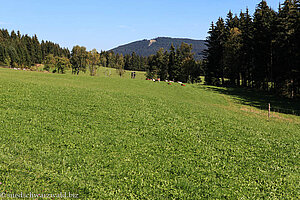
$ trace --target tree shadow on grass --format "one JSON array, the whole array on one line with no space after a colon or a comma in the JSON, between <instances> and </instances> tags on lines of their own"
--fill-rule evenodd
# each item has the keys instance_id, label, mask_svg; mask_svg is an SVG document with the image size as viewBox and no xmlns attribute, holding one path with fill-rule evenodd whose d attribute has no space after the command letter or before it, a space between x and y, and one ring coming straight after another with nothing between
<instances>
[{"instance_id":1,"label":"tree shadow on grass","mask_svg":"<svg viewBox=\"0 0 300 200\"><path fill-rule=\"evenodd\" d=\"M276 112L288 114L291 114L300 116L300 100L298 99L291 99L284 97L282 97L262 91L258 91L250 89L242 88L230 88L212 87L208 87L208 89L219 93L229 95L239 102L245 105L249 105L263 110L268 110L268 105L270 102L271 106L271 111Z\"/></svg>"}]
</instances>

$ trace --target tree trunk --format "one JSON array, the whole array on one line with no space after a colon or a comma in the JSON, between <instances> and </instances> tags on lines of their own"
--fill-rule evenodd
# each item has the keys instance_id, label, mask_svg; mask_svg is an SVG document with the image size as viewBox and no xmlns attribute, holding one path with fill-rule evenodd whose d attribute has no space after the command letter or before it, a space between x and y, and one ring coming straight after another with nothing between
<instances>
[{"instance_id":1,"label":"tree trunk","mask_svg":"<svg viewBox=\"0 0 300 200\"><path fill-rule=\"evenodd\" d=\"M291 98L294 98L294 80L292 78L291 83Z\"/></svg>"}]
</instances>

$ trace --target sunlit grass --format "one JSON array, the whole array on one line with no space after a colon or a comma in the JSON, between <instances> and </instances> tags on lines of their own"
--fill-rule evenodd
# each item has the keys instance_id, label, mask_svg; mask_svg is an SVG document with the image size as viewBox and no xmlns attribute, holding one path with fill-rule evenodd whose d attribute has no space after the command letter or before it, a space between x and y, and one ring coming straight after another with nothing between
<instances>
[{"instance_id":1,"label":"sunlit grass","mask_svg":"<svg viewBox=\"0 0 300 200\"><path fill-rule=\"evenodd\" d=\"M142 198L153 199L198 199L202 198L219 199L225 198L234 199L296 199L299 195L299 149L300 128L299 117L283 115L268 121L265 115L247 111L241 108L252 108L232 100L229 96L212 91L205 86L189 85L183 87L176 83L169 85L164 82L156 83L138 78L134 80L127 77L119 78L113 71L111 77L106 77L101 68L98 76L92 77L87 75L55 74L0 69L0 183L0 192L13 193L27 192L40 193L53 193L66 192L77 193L81 199L120 199L129 198L138 199Z\"/></svg>"}]
</instances>

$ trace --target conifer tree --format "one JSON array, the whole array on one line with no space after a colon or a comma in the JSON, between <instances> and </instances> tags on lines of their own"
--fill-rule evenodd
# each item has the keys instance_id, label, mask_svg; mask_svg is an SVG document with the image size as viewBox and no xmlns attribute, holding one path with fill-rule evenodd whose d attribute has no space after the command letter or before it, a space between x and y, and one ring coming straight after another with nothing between
<instances>
[{"instance_id":1,"label":"conifer tree","mask_svg":"<svg viewBox=\"0 0 300 200\"><path fill-rule=\"evenodd\" d=\"M255 86L257 88L262 88L267 91L268 87L268 83L272 80L272 45L274 38L274 26L275 12L267 5L266 1L262 0L258 5L255 11L254 16L253 23L254 29L253 38L255 42L254 45L254 65L253 74Z\"/></svg>"},{"instance_id":2,"label":"conifer tree","mask_svg":"<svg viewBox=\"0 0 300 200\"><path fill-rule=\"evenodd\" d=\"M168 70L168 79L170 80L174 80L175 76L174 70L176 69L176 53L175 48L172 42L170 49L168 66L167 72Z\"/></svg>"},{"instance_id":3,"label":"conifer tree","mask_svg":"<svg viewBox=\"0 0 300 200\"><path fill-rule=\"evenodd\" d=\"M167 76L168 76L167 71L167 65L165 57L164 59L165 54L164 53L164 49L162 48L160 49L159 49L154 57L155 61L153 62L156 64L153 64L157 67L158 71L158 77L162 80L166 80Z\"/></svg>"},{"instance_id":4,"label":"conifer tree","mask_svg":"<svg viewBox=\"0 0 300 200\"><path fill-rule=\"evenodd\" d=\"M221 18L219 18L216 24L216 27L212 22L211 28L209 32L209 36L207 39L207 46L208 48L206 52L207 65L206 67L207 71L206 74L206 78L205 80L207 84L211 84L216 85L220 84L219 80L221 77L222 83L223 85L224 83L225 74L224 57L224 51L226 39L226 34L224 20Z\"/></svg>"},{"instance_id":5,"label":"conifer tree","mask_svg":"<svg viewBox=\"0 0 300 200\"><path fill-rule=\"evenodd\" d=\"M240 85L240 74L241 58L240 60L242 41L241 32L239 28L239 24L240 24L239 20L237 16L233 17L231 11L230 11L226 20L225 32L226 36L222 38L225 41L224 44L223 61L224 67L223 71L222 84L224 84L224 77L228 77L229 78L232 85Z\"/></svg>"},{"instance_id":6,"label":"conifer tree","mask_svg":"<svg viewBox=\"0 0 300 200\"><path fill-rule=\"evenodd\" d=\"M252 78L253 56L253 28L252 19L247 8L245 13L241 12L240 15L240 21L239 28L241 32L241 40L242 38L240 53L241 53L240 58L240 71L242 79L242 84L245 88L246 87L251 85Z\"/></svg>"}]
</instances>

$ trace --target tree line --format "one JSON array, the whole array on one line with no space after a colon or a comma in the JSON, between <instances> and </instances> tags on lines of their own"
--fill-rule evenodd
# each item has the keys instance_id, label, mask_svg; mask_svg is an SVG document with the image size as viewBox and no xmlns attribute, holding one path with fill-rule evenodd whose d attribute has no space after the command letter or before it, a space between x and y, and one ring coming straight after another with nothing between
<instances>
[{"instance_id":1,"label":"tree line","mask_svg":"<svg viewBox=\"0 0 300 200\"><path fill-rule=\"evenodd\" d=\"M133 52L124 56L121 54L117 54L112 51L103 51L99 52L95 49L87 51L86 47L77 45L73 47L71 52L66 48L61 48L59 45L49 41L43 41L40 43L36 35L31 37L27 35L21 35L19 31L13 31L10 33L5 29L0 29L0 65L9 66L15 68L22 68L33 69L36 64L43 64L44 70L55 73L65 73L67 69L72 69L72 73L77 75L81 72L89 72L91 76L96 76L98 66L108 67L117 69L118 73L122 76L125 70L143 71L147 71L147 78L160 78L162 81L166 79L185 82L190 81L195 82L199 75L200 64L193 59L192 46L184 43L176 50L173 44L168 52L161 48L155 55L147 56L140 56Z\"/></svg>"},{"instance_id":2,"label":"tree line","mask_svg":"<svg viewBox=\"0 0 300 200\"><path fill-rule=\"evenodd\" d=\"M153 79L154 78L158 78L161 80L168 80L186 82L194 83L195 82L200 82L200 75L203 75L202 61L196 61L192 52L192 45L187 44L183 42L176 50L172 43L169 51L165 50L162 48L154 55L150 55L148 58L147 78Z\"/></svg>"},{"instance_id":3,"label":"tree line","mask_svg":"<svg viewBox=\"0 0 300 200\"><path fill-rule=\"evenodd\" d=\"M171 47L169 51L162 48L154 55L147 56L140 56L133 52L124 56L121 54L116 54L112 51L101 51L99 54L95 49L89 52L82 46L76 46L72 48L70 61L72 68L72 73L77 75L81 71L86 72L88 67L91 75L95 75L98 66L116 68L121 77L124 71L125 70L142 71L146 71L146 77L150 79L171 80L175 81L190 82L200 81L199 80L200 73L203 73L201 61L195 61L192 51L192 46L184 43L182 43L180 47L176 49L172 43ZM91 60L95 61L91 65Z\"/></svg>"},{"instance_id":4,"label":"tree line","mask_svg":"<svg viewBox=\"0 0 300 200\"><path fill-rule=\"evenodd\" d=\"M80 71L85 72L89 70L92 76L96 75L97 69L99 66L112 68L116 68L120 72L125 70L144 71L147 69L148 58L137 55L134 51L132 54L123 56L122 54L117 54L112 51L105 51L97 52L96 48L91 51L86 51L86 47L77 45L72 48L70 61L72 68L72 73L79 75ZM120 73L121 76L124 73Z\"/></svg>"},{"instance_id":5,"label":"tree line","mask_svg":"<svg viewBox=\"0 0 300 200\"><path fill-rule=\"evenodd\" d=\"M200 81L200 75L205 75L205 83L211 85L251 87L267 91L272 91L292 97L300 95L300 51L299 47L300 41L300 5L299 0L285 0L279 7L277 12L269 7L266 1L262 0L257 6L253 15L250 15L248 9L235 16L230 10L225 20L220 17L216 23L212 22L206 42L205 59L200 61L196 61L192 52L192 46L184 43L177 48L172 44L169 50L161 49L154 54L146 57L138 55L134 52L126 55L119 54L112 51L103 51L99 52L95 49L88 51L82 46L74 46L71 52L66 48L62 48L57 44L47 41L39 42L37 36L21 35L19 31L10 33L4 29L0 30L0 65L5 65L13 67L29 68L35 64L44 63L44 70L60 73L65 73L66 69L72 68L72 74L89 71L91 76L96 76L98 66L116 68L121 77L125 70L146 71L146 77L152 79L169 80L194 83Z\"/></svg>"},{"instance_id":6,"label":"tree line","mask_svg":"<svg viewBox=\"0 0 300 200\"><path fill-rule=\"evenodd\" d=\"M247 87L260 89L268 91L272 91L292 97L300 93L300 51L299 47L300 41L300 0L285 0L279 7L278 11L275 11L268 6L267 2L263 0L257 6L253 16L250 15L248 9L238 15L233 16L232 12L229 12L225 20L220 17L216 23L212 23L209 31L209 35L207 39L207 49L205 53L205 83L212 85L230 85Z\"/></svg>"},{"instance_id":7,"label":"tree line","mask_svg":"<svg viewBox=\"0 0 300 200\"><path fill-rule=\"evenodd\" d=\"M21 35L19 31L13 31L10 33L5 29L0 29L0 65L4 65L14 67L29 68L35 64L39 64L43 62L47 55L51 54L54 56L61 57L70 58L70 51L66 48L61 48L59 45L49 41L43 41L40 43L36 35L31 37L27 35Z\"/></svg>"}]
</instances>

